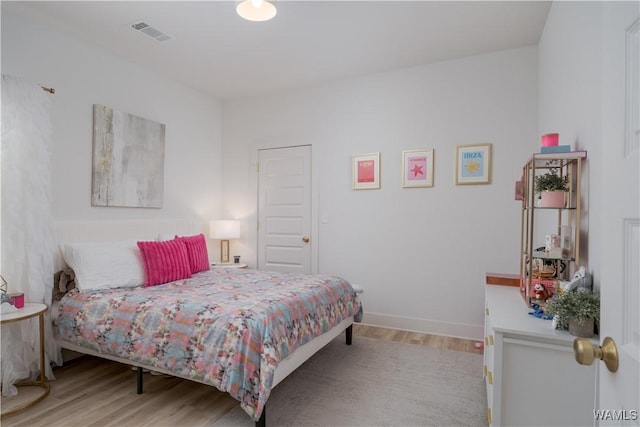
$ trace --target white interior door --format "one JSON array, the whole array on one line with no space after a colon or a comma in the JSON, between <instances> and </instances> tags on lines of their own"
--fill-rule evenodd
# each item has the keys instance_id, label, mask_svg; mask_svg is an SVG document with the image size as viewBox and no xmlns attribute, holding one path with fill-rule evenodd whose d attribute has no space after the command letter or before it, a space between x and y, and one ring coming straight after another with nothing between
<instances>
[{"instance_id":1,"label":"white interior door","mask_svg":"<svg viewBox=\"0 0 640 427\"><path fill-rule=\"evenodd\" d=\"M299 146L293 147L258 150L258 268L262 270L302 273L311 273L311 259L312 255L311 230L311 146Z\"/></svg>"},{"instance_id":2,"label":"white interior door","mask_svg":"<svg viewBox=\"0 0 640 427\"><path fill-rule=\"evenodd\" d=\"M638 30L640 11L639 2L604 2L603 7L603 110L602 189L603 201L602 231L601 324L600 336L601 340L608 336L615 340L619 355L619 367L617 372L611 373L603 363L599 362L599 396L597 409L601 411L597 417L600 425L640 425L640 310L640 266L640 173L640 140L640 43Z\"/></svg>"}]
</instances>

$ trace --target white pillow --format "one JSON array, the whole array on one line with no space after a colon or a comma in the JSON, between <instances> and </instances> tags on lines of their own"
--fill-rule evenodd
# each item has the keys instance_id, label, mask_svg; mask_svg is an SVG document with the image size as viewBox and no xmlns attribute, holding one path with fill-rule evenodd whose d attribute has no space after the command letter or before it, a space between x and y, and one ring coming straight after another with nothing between
<instances>
[{"instance_id":1,"label":"white pillow","mask_svg":"<svg viewBox=\"0 0 640 427\"><path fill-rule=\"evenodd\" d=\"M159 233L157 239L157 241L165 241L174 240L174 239L176 236L176 234L163 233Z\"/></svg>"},{"instance_id":2,"label":"white pillow","mask_svg":"<svg viewBox=\"0 0 640 427\"><path fill-rule=\"evenodd\" d=\"M76 286L82 291L104 289L128 286L139 286L144 284L144 268L140 252L136 241L118 241L114 242L70 243L62 245L62 254L67 265L72 268L75 273Z\"/></svg>"}]
</instances>

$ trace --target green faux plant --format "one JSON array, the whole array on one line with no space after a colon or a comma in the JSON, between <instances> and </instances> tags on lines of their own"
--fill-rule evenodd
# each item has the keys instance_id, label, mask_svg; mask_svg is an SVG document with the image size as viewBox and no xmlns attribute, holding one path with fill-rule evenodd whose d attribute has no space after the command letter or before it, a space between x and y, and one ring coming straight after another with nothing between
<instances>
[{"instance_id":1,"label":"green faux plant","mask_svg":"<svg viewBox=\"0 0 640 427\"><path fill-rule=\"evenodd\" d=\"M549 171L541 175L537 175L535 178L535 191L540 194L543 191L567 191L569 178L568 176L562 176L558 175L556 169L550 169Z\"/></svg>"},{"instance_id":2,"label":"green faux plant","mask_svg":"<svg viewBox=\"0 0 640 427\"><path fill-rule=\"evenodd\" d=\"M553 316L557 316L557 323L558 329L568 329L569 319L575 319L580 325L587 319L592 318L598 323L600 316L600 299L599 294L588 292L581 292L575 290L566 292L559 295L555 295L547 301L545 308L545 313Z\"/></svg>"}]
</instances>

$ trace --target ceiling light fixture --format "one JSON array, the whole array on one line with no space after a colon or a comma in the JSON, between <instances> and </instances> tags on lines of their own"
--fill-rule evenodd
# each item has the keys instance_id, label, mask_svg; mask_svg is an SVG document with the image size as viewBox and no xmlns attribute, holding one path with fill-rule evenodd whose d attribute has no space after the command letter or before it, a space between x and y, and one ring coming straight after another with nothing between
<instances>
[{"instance_id":1,"label":"ceiling light fixture","mask_svg":"<svg viewBox=\"0 0 640 427\"><path fill-rule=\"evenodd\" d=\"M270 20L276 15L277 11L275 5L266 0L243 0L237 5L236 10L241 17L248 20L260 22Z\"/></svg>"}]
</instances>

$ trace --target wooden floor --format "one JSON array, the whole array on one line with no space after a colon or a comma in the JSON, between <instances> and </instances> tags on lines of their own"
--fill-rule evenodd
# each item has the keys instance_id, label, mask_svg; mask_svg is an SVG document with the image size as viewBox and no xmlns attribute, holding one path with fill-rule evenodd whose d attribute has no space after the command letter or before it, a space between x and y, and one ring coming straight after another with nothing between
<instances>
[{"instance_id":1,"label":"wooden floor","mask_svg":"<svg viewBox=\"0 0 640 427\"><path fill-rule=\"evenodd\" d=\"M45 427L136 426L208 426L239 404L226 393L220 392L213 387L173 377L145 374L143 395L137 395L135 388L135 372L128 366L102 359L86 356L54 370L56 380L51 382L51 392L45 399L32 407L16 414L2 417L2 427L24 426ZM482 348L477 348L474 341L355 324L354 337L361 336L388 341L414 344L450 350L477 353L482 353ZM13 398L2 398L2 411L6 412L40 391L40 389L20 388L20 394Z\"/></svg>"},{"instance_id":2,"label":"wooden floor","mask_svg":"<svg viewBox=\"0 0 640 427\"><path fill-rule=\"evenodd\" d=\"M459 351L482 354L483 350L482 346L476 346L476 341L465 339L434 335L424 334L413 332L354 324L354 335L394 342L414 344L455 351Z\"/></svg>"}]
</instances>

